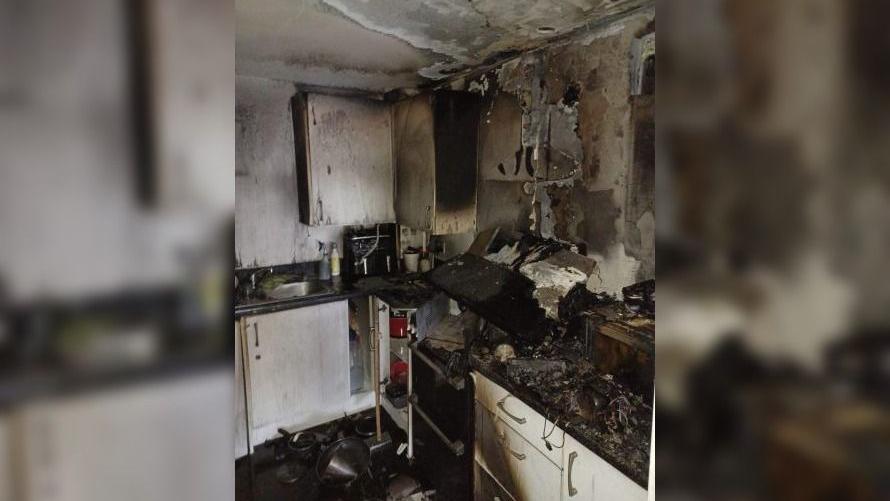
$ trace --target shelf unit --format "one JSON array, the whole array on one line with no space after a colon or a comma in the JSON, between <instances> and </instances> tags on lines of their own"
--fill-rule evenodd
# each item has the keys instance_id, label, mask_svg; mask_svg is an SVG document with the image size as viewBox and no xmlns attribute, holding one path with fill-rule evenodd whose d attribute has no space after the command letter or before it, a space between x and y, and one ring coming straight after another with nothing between
<instances>
[{"instance_id":1,"label":"shelf unit","mask_svg":"<svg viewBox=\"0 0 890 501\"><path fill-rule=\"evenodd\" d=\"M380 396L381 407L408 436L408 459L413 461L413 422L415 406L412 402L414 378L413 372L414 354L412 347L416 339L422 339L426 333L443 315L447 314L447 301L443 295L417 307L404 307L392 308L386 301L378 297L374 297L372 310L368 316L377 326L379 346L379 361L381 372L377 383ZM400 360L408 363L407 405L403 408L396 408L385 394L385 384L389 379L391 360ZM394 311L408 318L408 337L390 337L390 316Z\"/></svg>"},{"instance_id":2,"label":"shelf unit","mask_svg":"<svg viewBox=\"0 0 890 501\"><path fill-rule=\"evenodd\" d=\"M410 355L410 338L398 338L390 337L389 341L390 345L389 351L391 355L403 361L408 362L408 358Z\"/></svg>"},{"instance_id":3,"label":"shelf unit","mask_svg":"<svg viewBox=\"0 0 890 501\"><path fill-rule=\"evenodd\" d=\"M408 410L408 406L401 409L395 407L384 394L381 398L381 405L390 416L398 427L407 433L409 432Z\"/></svg>"}]
</instances>

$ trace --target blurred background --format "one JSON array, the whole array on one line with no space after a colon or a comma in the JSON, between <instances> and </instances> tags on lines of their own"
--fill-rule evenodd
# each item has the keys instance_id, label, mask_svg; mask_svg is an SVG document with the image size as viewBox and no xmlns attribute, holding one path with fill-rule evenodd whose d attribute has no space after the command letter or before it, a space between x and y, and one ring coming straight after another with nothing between
<instances>
[{"instance_id":1,"label":"blurred background","mask_svg":"<svg viewBox=\"0 0 890 501\"><path fill-rule=\"evenodd\" d=\"M0 500L89 500L226 499L235 496L232 466L233 350L230 325L234 190L234 5L216 0L0 0L0 301Z\"/></svg>"},{"instance_id":2,"label":"blurred background","mask_svg":"<svg viewBox=\"0 0 890 501\"><path fill-rule=\"evenodd\" d=\"M656 493L663 499L890 499L890 281L886 270L890 249L890 39L886 26L890 3L877 0L671 0L658 4L657 133L657 273L659 281L656 377Z\"/></svg>"}]
</instances>

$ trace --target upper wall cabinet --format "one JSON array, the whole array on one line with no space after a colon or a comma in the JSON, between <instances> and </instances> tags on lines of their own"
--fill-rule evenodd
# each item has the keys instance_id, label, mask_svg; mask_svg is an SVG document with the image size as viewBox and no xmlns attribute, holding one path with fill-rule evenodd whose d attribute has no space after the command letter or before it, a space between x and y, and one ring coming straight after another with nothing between
<instances>
[{"instance_id":1,"label":"upper wall cabinet","mask_svg":"<svg viewBox=\"0 0 890 501\"><path fill-rule=\"evenodd\" d=\"M394 108L397 188L396 211L399 224L436 234L462 233L475 230L476 220L477 143L480 103L478 95L465 92L439 91L432 94L423 94L396 104Z\"/></svg>"},{"instance_id":2,"label":"upper wall cabinet","mask_svg":"<svg viewBox=\"0 0 890 501\"><path fill-rule=\"evenodd\" d=\"M292 99L300 220L305 224L314 226L366 224L394 222L392 118L390 106L386 103L364 99L301 93Z\"/></svg>"}]
</instances>

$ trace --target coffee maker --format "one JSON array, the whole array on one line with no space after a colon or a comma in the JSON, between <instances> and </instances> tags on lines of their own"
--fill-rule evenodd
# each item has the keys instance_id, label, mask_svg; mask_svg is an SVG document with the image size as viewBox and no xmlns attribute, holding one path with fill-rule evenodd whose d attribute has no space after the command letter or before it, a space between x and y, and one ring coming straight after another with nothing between
<instances>
[{"instance_id":1,"label":"coffee maker","mask_svg":"<svg viewBox=\"0 0 890 501\"><path fill-rule=\"evenodd\" d=\"M384 275L398 272L399 268L397 256L397 233L395 224L381 224L368 227L352 227L347 229L344 234L343 275L347 280L354 281L364 277Z\"/></svg>"}]
</instances>

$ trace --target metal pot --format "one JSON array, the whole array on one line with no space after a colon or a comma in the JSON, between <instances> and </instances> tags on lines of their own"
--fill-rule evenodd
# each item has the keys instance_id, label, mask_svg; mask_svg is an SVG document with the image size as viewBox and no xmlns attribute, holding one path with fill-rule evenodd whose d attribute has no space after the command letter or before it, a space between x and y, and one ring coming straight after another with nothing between
<instances>
[{"instance_id":1,"label":"metal pot","mask_svg":"<svg viewBox=\"0 0 890 501\"><path fill-rule=\"evenodd\" d=\"M327 484L347 484L353 481L368 469L370 462L370 451L367 445L362 439L355 437L347 437L332 443L319 457L316 469L320 481Z\"/></svg>"},{"instance_id":2,"label":"metal pot","mask_svg":"<svg viewBox=\"0 0 890 501\"><path fill-rule=\"evenodd\" d=\"M367 415L359 418L355 420L354 427L355 433L359 436L365 438L373 437L376 432L376 420L374 415Z\"/></svg>"},{"instance_id":3,"label":"metal pot","mask_svg":"<svg viewBox=\"0 0 890 501\"><path fill-rule=\"evenodd\" d=\"M288 441L288 449L292 451L301 459L305 460L311 458L317 451L319 447L319 442L313 433L306 433L304 432L295 438Z\"/></svg>"}]
</instances>

